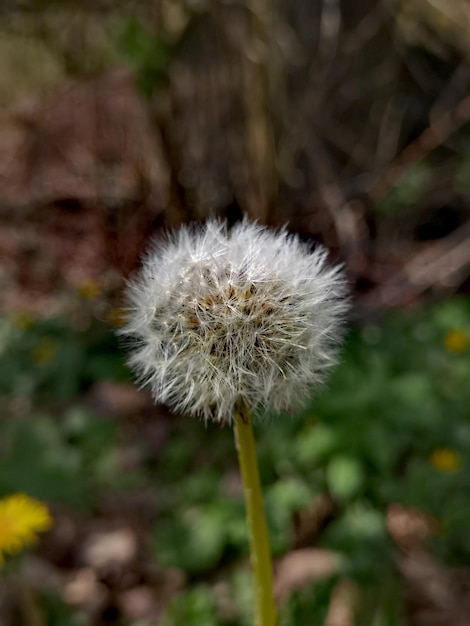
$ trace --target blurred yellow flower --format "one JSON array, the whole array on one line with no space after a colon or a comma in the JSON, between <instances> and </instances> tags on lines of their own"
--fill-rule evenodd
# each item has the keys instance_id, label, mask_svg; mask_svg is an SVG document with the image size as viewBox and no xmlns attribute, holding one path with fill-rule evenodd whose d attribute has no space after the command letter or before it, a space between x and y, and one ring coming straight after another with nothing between
<instances>
[{"instance_id":1,"label":"blurred yellow flower","mask_svg":"<svg viewBox=\"0 0 470 626\"><path fill-rule=\"evenodd\" d=\"M466 351L469 347L470 343L468 338L466 334L462 331L458 330L453 330L448 332L445 338L444 343L447 350L451 352L460 353Z\"/></svg>"},{"instance_id":2,"label":"blurred yellow flower","mask_svg":"<svg viewBox=\"0 0 470 626\"><path fill-rule=\"evenodd\" d=\"M25 330L31 327L33 320L33 316L30 312L24 311L22 312L18 312L13 315L11 321L14 327L20 330Z\"/></svg>"},{"instance_id":3,"label":"blurred yellow flower","mask_svg":"<svg viewBox=\"0 0 470 626\"><path fill-rule=\"evenodd\" d=\"M47 507L40 502L22 493L18 493L0 499L0 563L3 562L5 554L14 554L20 552L22 549L35 543L38 533L48 530L52 525L52 518Z\"/></svg>"},{"instance_id":4,"label":"blurred yellow flower","mask_svg":"<svg viewBox=\"0 0 470 626\"><path fill-rule=\"evenodd\" d=\"M444 472L457 472L461 467L461 456L457 451L446 448L440 448L433 451L430 457L430 462L437 471Z\"/></svg>"},{"instance_id":5,"label":"blurred yellow flower","mask_svg":"<svg viewBox=\"0 0 470 626\"><path fill-rule=\"evenodd\" d=\"M78 290L81 296L86 299L93 299L97 297L101 291L101 287L98 281L90 279L85 281L79 286Z\"/></svg>"},{"instance_id":6,"label":"blurred yellow flower","mask_svg":"<svg viewBox=\"0 0 470 626\"><path fill-rule=\"evenodd\" d=\"M33 351L33 360L36 364L41 365L46 365L50 363L54 358L56 354L57 347L57 343L51 339L46 338L39 341Z\"/></svg>"}]
</instances>

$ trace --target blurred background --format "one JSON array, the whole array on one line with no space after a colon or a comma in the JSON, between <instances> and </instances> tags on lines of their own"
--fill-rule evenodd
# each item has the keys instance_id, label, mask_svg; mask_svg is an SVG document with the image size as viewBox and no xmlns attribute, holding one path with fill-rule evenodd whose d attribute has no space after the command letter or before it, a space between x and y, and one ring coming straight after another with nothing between
<instances>
[{"instance_id":1,"label":"blurred background","mask_svg":"<svg viewBox=\"0 0 470 626\"><path fill-rule=\"evenodd\" d=\"M0 5L0 430L0 554L0 626L250 626L252 596L242 493L231 430L172 415L134 387L115 333L123 321L122 290L150 239L170 227L216 215L234 223L246 214L270 226L284 225L307 241L324 243L346 265L355 305L342 361L327 387L300 416L267 418L257 426L260 463L275 564L281 626L469 626L470 620L470 9L467 0L213 0L95 1L5 0ZM7 498L22 493L50 508L53 524L32 549L19 539L12 557ZM25 510L17 509L12 527L29 525Z\"/></svg>"}]
</instances>

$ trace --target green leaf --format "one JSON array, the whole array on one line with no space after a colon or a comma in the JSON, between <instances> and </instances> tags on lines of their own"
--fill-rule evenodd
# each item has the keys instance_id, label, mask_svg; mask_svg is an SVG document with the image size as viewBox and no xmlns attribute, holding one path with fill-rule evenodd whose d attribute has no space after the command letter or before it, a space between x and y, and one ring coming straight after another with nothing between
<instances>
[{"instance_id":1,"label":"green leaf","mask_svg":"<svg viewBox=\"0 0 470 626\"><path fill-rule=\"evenodd\" d=\"M35 416L31 419L18 420L11 424L7 434L8 450L2 461L0 468L0 492L7 493L22 491L43 500L68 502L80 508L87 503L89 494L80 472L80 459L79 452L63 442L57 428L49 417Z\"/></svg>"},{"instance_id":2,"label":"green leaf","mask_svg":"<svg viewBox=\"0 0 470 626\"><path fill-rule=\"evenodd\" d=\"M190 572L204 571L214 566L221 556L226 537L225 525L226 521L224 510L216 506L211 506L204 508L190 508L183 512L178 518L162 522L155 528L153 539L154 552L157 560L163 567L179 567Z\"/></svg>"},{"instance_id":3,"label":"green leaf","mask_svg":"<svg viewBox=\"0 0 470 626\"><path fill-rule=\"evenodd\" d=\"M162 626L179 626L184 624L184 626L217 626L221 623L218 618L213 597L212 598L211 589L207 586L200 585L192 589L178 595L171 604L162 622Z\"/></svg>"},{"instance_id":4,"label":"green leaf","mask_svg":"<svg viewBox=\"0 0 470 626\"><path fill-rule=\"evenodd\" d=\"M349 499L357 495L363 485L364 479L364 474L363 469L360 463L356 458L344 455L333 458L329 463L326 469L326 477L329 488L333 496L341 500Z\"/></svg>"},{"instance_id":5,"label":"green leaf","mask_svg":"<svg viewBox=\"0 0 470 626\"><path fill-rule=\"evenodd\" d=\"M310 466L320 463L328 458L336 448L338 443L338 431L331 427L318 424L309 429L307 432L301 431L296 441L296 445L297 459L301 464Z\"/></svg>"},{"instance_id":6,"label":"green leaf","mask_svg":"<svg viewBox=\"0 0 470 626\"><path fill-rule=\"evenodd\" d=\"M291 539L293 514L307 507L313 501L313 493L311 488L302 480L296 477L290 477L281 480L272 485L266 492L265 500L266 512L270 533L272 549L274 553L281 553L288 549Z\"/></svg>"}]
</instances>

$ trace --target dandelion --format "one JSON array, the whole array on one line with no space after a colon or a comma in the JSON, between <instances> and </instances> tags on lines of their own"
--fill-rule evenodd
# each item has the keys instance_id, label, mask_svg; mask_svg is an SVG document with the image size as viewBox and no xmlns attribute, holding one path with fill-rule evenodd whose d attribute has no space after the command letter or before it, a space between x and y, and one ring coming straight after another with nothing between
<instances>
[{"instance_id":1,"label":"dandelion","mask_svg":"<svg viewBox=\"0 0 470 626\"><path fill-rule=\"evenodd\" d=\"M460 454L455 450L447 448L438 448L433 451L430 457L430 462L437 471L444 473L453 473L459 471L462 463Z\"/></svg>"},{"instance_id":2,"label":"dandelion","mask_svg":"<svg viewBox=\"0 0 470 626\"><path fill-rule=\"evenodd\" d=\"M343 320L347 307L345 280L339 267L327 265L327 251L320 247L313 249L284 230L272 231L245 220L230 230L221 222L212 219L200 228L188 226L182 228L148 253L139 277L127 288L130 304L125 324L120 333L134 341L129 363L137 373L141 384L149 387L155 400L179 412L234 425L237 448L244 488L256 591L255 623L259 626L275 626L276 612L273 597L271 559L251 419L252 412L292 410L307 400L313 387L321 383L337 360L337 349L343 334Z\"/></svg>"},{"instance_id":3,"label":"dandelion","mask_svg":"<svg viewBox=\"0 0 470 626\"><path fill-rule=\"evenodd\" d=\"M29 329L32 325L34 320L33 315L29 312L23 311L17 313L13 315L12 320L12 324L14 328L21 330L25 330Z\"/></svg>"},{"instance_id":4,"label":"dandelion","mask_svg":"<svg viewBox=\"0 0 470 626\"><path fill-rule=\"evenodd\" d=\"M101 290L101 286L96 280L92 279L88 279L81 283L78 289L79 294L85 299L91 300L96 298L100 294Z\"/></svg>"},{"instance_id":5,"label":"dandelion","mask_svg":"<svg viewBox=\"0 0 470 626\"><path fill-rule=\"evenodd\" d=\"M453 330L449 331L445 337L444 342L445 348L450 352L459 353L463 353L469 348L470 344L469 340L467 336L463 331L459 330Z\"/></svg>"},{"instance_id":6,"label":"dandelion","mask_svg":"<svg viewBox=\"0 0 470 626\"><path fill-rule=\"evenodd\" d=\"M163 244L155 247L146 257L140 277L130 285L128 292L131 305L123 332L136 340L130 361L142 384L148 385L156 401L166 404L178 412L223 422L233 420L234 407L244 405L252 412L258 409L279 412L297 407L310 396L312 386L323 382L327 372L336 361L336 348L342 336L343 317L346 309L344 278L339 268L327 265L327 251L319 246L314 250L284 230L274 232L246 220L229 231L219 221L210 221L202 228L184 227Z\"/></svg>"},{"instance_id":7,"label":"dandelion","mask_svg":"<svg viewBox=\"0 0 470 626\"><path fill-rule=\"evenodd\" d=\"M32 545L36 542L38 533L48 530L52 525L52 518L46 506L40 502L22 493L18 493L0 499L0 563L3 562L5 554L16 554L26 547Z\"/></svg>"},{"instance_id":8,"label":"dandelion","mask_svg":"<svg viewBox=\"0 0 470 626\"><path fill-rule=\"evenodd\" d=\"M57 342L49 338L44 338L39 341L35 347L33 351L32 356L34 363L38 365L43 366L50 364L54 359L56 355L58 344L57 346Z\"/></svg>"}]
</instances>

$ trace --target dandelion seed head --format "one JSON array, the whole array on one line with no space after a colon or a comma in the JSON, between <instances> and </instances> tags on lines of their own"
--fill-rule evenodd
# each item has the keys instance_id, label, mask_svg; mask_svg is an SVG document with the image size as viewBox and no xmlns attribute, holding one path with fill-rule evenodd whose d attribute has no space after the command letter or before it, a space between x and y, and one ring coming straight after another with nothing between
<instances>
[{"instance_id":1,"label":"dandelion seed head","mask_svg":"<svg viewBox=\"0 0 470 626\"><path fill-rule=\"evenodd\" d=\"M128 287L129 306L125 327L120 332L133 340L129 363L138 374L141 383L149 387L155 400L165 404L176 411L219 421L231 421L236 403L242 403L253 411L261 409L278 412L300 406L310 395L312 386L323 382L328 371L336 362L337 348L343 335L343 320L348 307L345 281L340 267L327 265L327 251L320 246L313 250L285 230L273 231L245 220L229 231L223 222L212 220L201 227L184 226L163 243L152 248L145 259L140 275Z\"/></svg>"}]
</instances>

